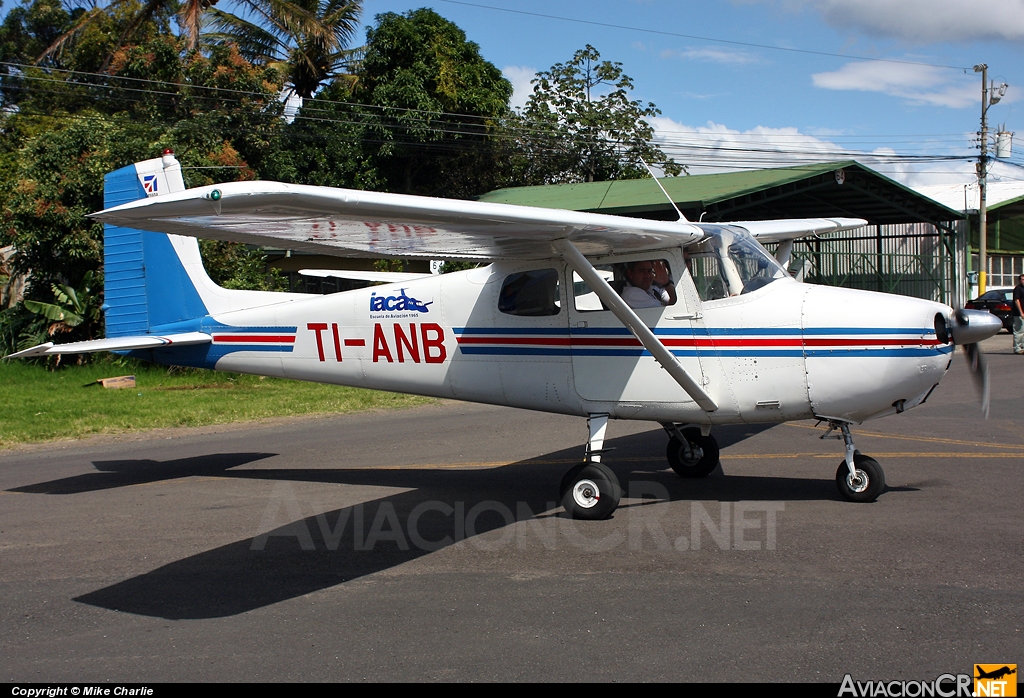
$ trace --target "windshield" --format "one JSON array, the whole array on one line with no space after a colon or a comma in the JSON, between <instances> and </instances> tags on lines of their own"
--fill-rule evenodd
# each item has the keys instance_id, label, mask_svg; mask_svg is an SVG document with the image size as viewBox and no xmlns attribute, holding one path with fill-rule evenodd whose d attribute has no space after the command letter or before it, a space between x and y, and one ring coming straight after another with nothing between
<instances>
[{"instance_id":1,"label":"windshield","mask_svg":"<svg viewBox=\"0 0 1024 698\"><path fill-rule=\"evenodd\" d=\"M702 301L709 301L749 293L787 275L779 263L747 232L739 228L713 225L700 225L706 236L699 242L685 249L687 263Z\"/></svg>"}]
</instances>

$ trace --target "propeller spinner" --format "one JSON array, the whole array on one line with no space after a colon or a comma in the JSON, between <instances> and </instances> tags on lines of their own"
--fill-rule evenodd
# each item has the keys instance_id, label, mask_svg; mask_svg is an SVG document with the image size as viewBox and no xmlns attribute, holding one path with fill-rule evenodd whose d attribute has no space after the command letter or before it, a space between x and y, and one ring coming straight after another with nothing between
<instances>
[{"instance_id":1,"label":"propeller spinner","mask_svg":"<svg viewBox=\"0 0 1024 698\"><path fill-rule=\"evenodd\" d=\"M981 397L981 407L983 415L987 418L989 414L990 393L989 388L989 374L987 362L979 344L983 340L995 335L1002 327L1002 321L996 316L986 311L961 309L956 309L948 319L937 316L936 321L937 335L941 341L950 341L964 348L964 354Z\"/></svg>"}]
</instances>

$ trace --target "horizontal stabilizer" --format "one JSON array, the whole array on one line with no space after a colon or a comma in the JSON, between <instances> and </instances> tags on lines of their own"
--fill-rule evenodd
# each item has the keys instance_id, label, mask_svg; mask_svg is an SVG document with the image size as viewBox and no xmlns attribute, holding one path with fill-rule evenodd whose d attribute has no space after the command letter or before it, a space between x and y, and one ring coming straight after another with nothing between
<instances>
[{"instance_id":1,"label":"horizontal stabilizer","mask_svg":"<svg viewBox=\"0 0 1024 698\"><path fill-rule=\"evenodd\" d=\"M154 348L175 345L182 346L212 343L212 336L201 332L190 332L163 336L148 335L136 336L128 336L78 342L59 345L49 342L9 355L5 359L24 358L62 354L77 354L104 351L116 351Z\"/></svg>"},{"instance_id":2,"label":"horizontal stabilizer","mask_svg":"<svg viewBox=\"0 0 1024 698\"><path fill-rule=\"evenodd\" d=\"M760 242L778 242L795 239L807 236L838 232L862 227L869 224L867 220L855 218L821 218L817 219L790 219L740 222L727 222L728 225L741 227L745 229Z\"/></svg>"},{"instance_id":3,"label":"horizontal stabilizer","mask_svg":"<svg viewBox=\"0 0 1024 698\"><path fill-rule=\"evenodd\" d=\"M390 283L400 283L428 277L432 274L423 273L387 272L325 269L301 269L298 273L303 276L326 278L335 278L362 281Z\"/></svg>"}]
</instances>

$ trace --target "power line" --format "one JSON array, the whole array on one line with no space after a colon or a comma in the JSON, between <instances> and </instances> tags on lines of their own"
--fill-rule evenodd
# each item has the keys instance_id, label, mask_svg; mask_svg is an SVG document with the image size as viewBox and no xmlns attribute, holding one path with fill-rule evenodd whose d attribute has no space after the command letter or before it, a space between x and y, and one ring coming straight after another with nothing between
<instances>
[{"instance_id":1,"label":"power line","mask_svg":"<svg viewBox=\"0 0 1024 698\"><path fill-rule=\"evenodd\" d=\"M60 73L100 79L106 81L111 80L178 88L193 91L251 96L264 99L277 98L264 92L178 82L124 76L56 68L43 68L27 64L0 61L0 65L18 70L22 75L10 76L19 79L43 81L48 79L23 74L25 69L43 70L48 73ZM310 105L329 105L392 112L429 115L432 119L439 116L454 117L460 120L492 121L501 117L394 106L386 106L317 97L306 101L303 110L319 109ZM959 140L969 134L856 134L828 136L844 140L879 140L916 137L933 139L944 138ZM87 82L50 79L55 83L113 89L145 91L140 88L118 87ZM774 140L789 138L802 139L819 137L812 134L774 134L770 136ZM757 139L764 138L766 134L748 133L728 133L730 137ZM673 133L703 135L696 131L658 129L659 134ZM196 94L187 94L192 99L204 98ZM184 96L177 92L165 93L176 97ZM159 89L148 94L159 94ZM210 100L216 97L206 96Z\"/></svg>"},{"instance_id":2,"label":"power line","mask_svg":"<svg viewBox=\"0 0 1024 698\"><path fill-rule=\"evenodd\" d=\"M467 2L460 0L439 0L446 3L547 19L660 35L738 46L813 55L879 62L915 65L960 70L969 70L969 67L938 64L916 61L872 57L775 46L666 31L647 28L622 25L506 8Z\"/></svg>"},{"instance_id":3,"label":"power line","mask_svg":"<svg viewBox=\"0 0 1024 698\"><path fill-rule=\"evenodd\" d=\"M479 115L453 114L426 110L399 108L410 117L406 123L367 122L368 115L359 111L366 108L388 111L386 107L330 100L311 100L295 118L300 121L341 125L369 127L397 134L416 128L441 137L445 136L501 139L508 142L524 136L558 139L562 133L521 123L504 124L502 129L490 132L466 121L466 117L482 119ZM820 158L841 159L870 158L877 161L902 162L933 162L965 160L973 156L886 154L832 147L831 143L819 141L824 147L778 147L767 143L759 147L730 145L712 142L716 134L707 135L686 131L657 131L653 142L668 155L678 155L687 165L702 166L701 153L706 152L716 157L745 158L747 164L791 164L794 159ZM173 107L180 99L215 100L221 103L243 103L245 97L256 97L273 104L276 96L260 92L73 71L57 70L70 76L101 78L101 83L24 74L18 77L29 83L79 87L117 93L116 98L134 104L142 103ZM452 151L469 151L478 147L470 143L424 143L370 138L363 132L359 140L364 143L394 144L406 147ZM111 79L129 81L137 84L184 88L191 91L187 94L143 87L125 87L108 84ZM553 154L565 153L556 141L547 145L532 143L533 152ZM48 90L15 85L7 89L31 93L69 95L66 90ZM346 117L318 106L341 106L352 110ZM767 140L766 134L727 134L730 139L738 135L751 139ZM80 99L104 99L99 95L75 94ZM624 151L622 145L603 139L605 143ZM441 114L457 117L457 120L435 118ZM806 139L804 134L778 134ZM29 67L22 64L0 63L7 66ZM50 113L38 113L31 116L52 117ZM304 139L313 140L317 135L309 133Z\"/></svg>"}]
</instances>

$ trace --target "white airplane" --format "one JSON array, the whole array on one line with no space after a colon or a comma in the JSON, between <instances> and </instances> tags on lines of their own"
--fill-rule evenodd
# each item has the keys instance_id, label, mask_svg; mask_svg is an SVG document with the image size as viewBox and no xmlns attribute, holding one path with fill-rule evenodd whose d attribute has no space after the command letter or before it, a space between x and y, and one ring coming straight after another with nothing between
<instances>
[{"instance_id":1,"label":"white airplane","mask_svg":"<svg viewBox=\"0 0 1024 698\"><path fill-rule=\"evenodd\" d=\"M586 417L590 429L583 460L561 479L560 499L569 515L584 519L606 519L619 504L621 484L600 458L609 418L659 421L669 435L668 464L683 477L705 477L719 464L719 449L710 431L717 425L823 419L846 444L836 477L840 494L849 501L873 501L885 488L882 467L855 449L850 426L922 405L951 364L955 344L963 345L983 386L988 378L976 343L1000 330L1000 320L987 312L958 310L922 299L798 283L785 270L793 238L864 225L856 219L766 221L723 224L655 221L588 213L266 182L235 182L186 190L177 161L171 153L107 174L104 211L93 215L105 223L105 339L55 346L49 342L11 357L117 350L150 361L474 401ZM206 276L195 236L354 257L457 258L491 262L466 272L405 277L397 283L322 296L222 289ZM757 242L781 241L775 258Z\"/></svg>"}]
</instances>

